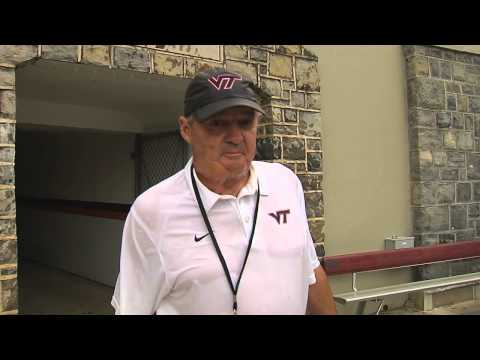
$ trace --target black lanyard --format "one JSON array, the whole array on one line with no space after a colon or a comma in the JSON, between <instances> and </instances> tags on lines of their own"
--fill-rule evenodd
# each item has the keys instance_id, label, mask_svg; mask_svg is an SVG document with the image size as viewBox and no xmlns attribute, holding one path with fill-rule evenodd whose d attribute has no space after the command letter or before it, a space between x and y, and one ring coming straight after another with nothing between
<instances>
[{"instance_id":1,"label":"black lanyard","mask_svg":"<svg viewBox=\"0 0 480 360\"><path fill-rule=\"evenodd\" d=\"M194 176L193 169L193 163L191 169L191 175L192 183L194 190L197 202L200 208L201 213L205 224L208 230L216 251L230 286L230 288L233 294L233 313L236 314L238 306L236 297L243 272L248 258L252 243L254 235L255 230L258 211L260 194L260 188L258 183L258 186L256 204L254 213L253 224L248 246L247 250L241 270L239 276L236 286L234 286L226 263L220 249L209 221L204 207L198 190Z\"/></svg>"}]
</instances>

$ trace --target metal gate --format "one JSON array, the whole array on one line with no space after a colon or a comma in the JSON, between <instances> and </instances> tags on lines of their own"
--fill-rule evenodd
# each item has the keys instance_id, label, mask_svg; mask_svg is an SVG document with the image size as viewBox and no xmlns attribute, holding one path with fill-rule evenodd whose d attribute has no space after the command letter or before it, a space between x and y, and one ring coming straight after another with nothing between
<instances>
[{"instance_id":1,"label":"metal gate","mask_svg":"<svg viewBox=\"0 0 480 360\"><path fill-rule=\"evenodd\" d=\"M190 147L183 139L178 131L151 135L137 135L136 140L136 197L152 186L165 179L171 176L182 169L188 161L191 155Z\"/></svg>"}]
</instances>

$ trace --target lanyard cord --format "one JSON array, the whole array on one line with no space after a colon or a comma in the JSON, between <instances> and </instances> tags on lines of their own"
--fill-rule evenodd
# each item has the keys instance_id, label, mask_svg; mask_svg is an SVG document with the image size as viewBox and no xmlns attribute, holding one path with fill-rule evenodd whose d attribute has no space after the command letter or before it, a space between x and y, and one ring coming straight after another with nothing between
<instances>
[{"instance_id":1,"label":"lanyard cord","mask_svg":"<svg viewBox=\"0 0 480 360\"><path fill-rule=\"evenodd\" d=\"M196 198L198 204L205 224L208 230L213 243L217 254L222 266L229 283L231 290L233 294L233 311L236 315L238 305L236 297L241 279L249 254L253 240L255 230L258 211L260 194L260 188L258 183L257 197L256 202L253 221L253 225L246 254L243 263L236 286L234 286L225 260L222 254L208 218L200 196L194 176L193 169L193 163L191 169L191 175L192 183L194 190Z\"/></svg>"}]
</instances>

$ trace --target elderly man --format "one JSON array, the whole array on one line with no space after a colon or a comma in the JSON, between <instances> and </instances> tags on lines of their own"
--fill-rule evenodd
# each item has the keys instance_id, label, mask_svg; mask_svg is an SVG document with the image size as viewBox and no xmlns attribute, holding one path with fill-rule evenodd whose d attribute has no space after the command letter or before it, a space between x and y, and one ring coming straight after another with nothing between
<instances>
[{"instance_id":1,"label":"elderly man","mask_svg":"<svg viewBox=\"0 0 480 360\"><path fill-rule=\"evenodd\" d=\"M317 258L308 228L302 186L295 174L281 164L255 161L257 124L264 112L253 89L253 85L236 74L216 69L196 75L186 91L184 116L178 118L181 135L191 146L193 156L183 170L147 190L137 198L131 208L124 226L119 274L111 303L117 314L335 314L336 310L327 278Z\"/></svg>"}]
</instances>

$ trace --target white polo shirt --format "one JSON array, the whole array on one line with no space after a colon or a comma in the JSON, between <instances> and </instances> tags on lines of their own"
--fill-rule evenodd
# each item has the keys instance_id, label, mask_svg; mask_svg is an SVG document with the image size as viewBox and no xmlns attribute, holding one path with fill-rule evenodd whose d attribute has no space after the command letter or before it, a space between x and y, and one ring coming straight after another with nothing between
<instances>
[{"instance_id":1,"label":"white polo shirt","mask_svg":"<svg viewBox=\"0 0 480 360\"><path fill-rule=\"evenodd\" d=\"M201 237L208 233L194 194L190 173L191 158L184 169L141 194L132 205L124 226L121 252L120 269L112 301L116 314L232 314L233 295L210 236ZM320 266L308 227L302 185L292 171L280 164L253 161L249 181L237 196L215 194L203 185L194 173L204 207L235 286L245 256L252 227L258 182L260 189L259 209L254 237L237 295L238 314L305 314L309 285L315 283L314 269Z\"/></svg>"}]
</instances>

